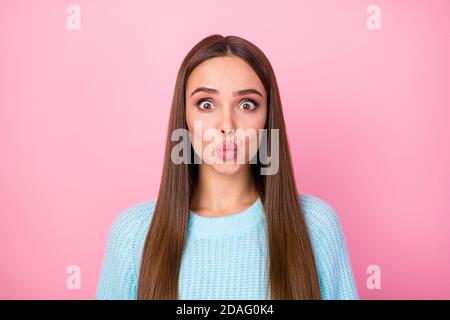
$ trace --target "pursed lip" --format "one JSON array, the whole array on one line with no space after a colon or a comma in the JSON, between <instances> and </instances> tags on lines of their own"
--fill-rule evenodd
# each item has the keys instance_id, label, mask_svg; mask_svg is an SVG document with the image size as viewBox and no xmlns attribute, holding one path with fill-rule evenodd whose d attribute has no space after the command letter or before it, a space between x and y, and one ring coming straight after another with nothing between
<instances>
[{"instance_id":1,"label":"pursed lip","mask_svg":"<svg viewBox=\"0 0 450 320\"><path fill-rule=\"evenodd\" d=\"M220 143L216 146L216 153L220 158L225 159L230 159L234 158L237 152L237 145L233 142L229 141L225 141Z\"/></svg>"}]
</instances>

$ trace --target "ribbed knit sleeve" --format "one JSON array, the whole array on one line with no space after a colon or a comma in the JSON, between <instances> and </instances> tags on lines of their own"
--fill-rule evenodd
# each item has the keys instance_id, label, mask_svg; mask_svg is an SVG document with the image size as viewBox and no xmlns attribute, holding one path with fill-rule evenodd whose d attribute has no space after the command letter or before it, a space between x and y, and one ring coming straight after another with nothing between
<instances>
[{"instance_id":1,"label":"ribbed knit sleeve","mask_svg":"<svg viewBox=\"0 0 450 320\"><path fill-rule=\"evenodd\" d=\"M359 298L353 275L352 268L344 234L338 217L333 207L323 200L311 195L301 195L302 204L305 212L305 218L307 222L315 255L319 276L322 298L326 300L342 300L359 299Z\"/></svg>"},{"instance_id":2,"label":"ribbed knit sleeve","mask_svg":"<svg viewBox=\"0 0 450 320\"><path fill-rule=\"evenodd\" d=\"M110 227L96 292L96 299L101 300L128 300L137 298L137 284L139 275L140 255L154 207L155 201L148 201L127 209L118 215Z\"/></svg>"}]
</instances>

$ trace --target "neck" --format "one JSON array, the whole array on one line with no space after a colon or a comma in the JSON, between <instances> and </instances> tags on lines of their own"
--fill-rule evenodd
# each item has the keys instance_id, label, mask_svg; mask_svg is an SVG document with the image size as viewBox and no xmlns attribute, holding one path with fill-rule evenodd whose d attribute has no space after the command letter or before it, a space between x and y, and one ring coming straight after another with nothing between
<instances>
[{"instance_id":1,"label":"neck","mask_svg":"<svg viewBox=\"0 0 450 320\"><path fill-rule=\"evenodd\" d=\"M218 216L227 215L244 210L255 202L259 196L252 177L250 165L246 165L237 174L231 175L222 175L218 173L211 167L207 165L201 165L199 169L198 184L195 191L192 203L192 210L203 216Z\"/></svg>"}]
</instances>

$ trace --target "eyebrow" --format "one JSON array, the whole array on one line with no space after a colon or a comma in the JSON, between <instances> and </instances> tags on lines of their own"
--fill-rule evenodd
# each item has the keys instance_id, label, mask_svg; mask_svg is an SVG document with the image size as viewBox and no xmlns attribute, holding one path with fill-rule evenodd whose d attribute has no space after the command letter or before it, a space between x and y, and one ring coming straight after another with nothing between
<instances>
[{"instance_id":1,"label":"eyebrow","mask_svg":"<svg viewBox=\"0 0 450 320\"><path fill-rule=\"evenodd\" d=\"M233 95L241 95L252 94L250 93L256 94L262 97L262 95L258 90L254 89L245 89L241 90L235 91L234 90ZM203 87L197 87L191 94L191 96L199 92L205 92L210 93L219 94L219 91L215 89L211 88Z\"/></svg>"}]
</instances>

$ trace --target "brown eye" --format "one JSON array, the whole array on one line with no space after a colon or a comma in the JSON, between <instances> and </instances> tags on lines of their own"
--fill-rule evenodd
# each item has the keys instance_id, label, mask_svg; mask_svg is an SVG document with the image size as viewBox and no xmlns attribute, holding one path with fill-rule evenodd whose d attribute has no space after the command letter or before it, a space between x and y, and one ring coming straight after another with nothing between
<instances>
[{"instance_id":1,"label":"brown eye","mask_svg":"<svg viewBox=\"0 0 450 320\"><path fill-rule=\"evenodd\" d=\"M213 107L212 102L209 100L202 100L197 103L198 108L202 110L211 110Z\"/></svg>"},{"instance_id":2,"label":"brown eye","mask_svg":"<svg viewBox=\"0 0 450 320\"><path fill-rule=\"evenodd\" d=\"M245 100L240 104L240 108L247 111L251 111L255 109L257 107L257 103L251 100Z\"/></svg>"}]
</instances>

